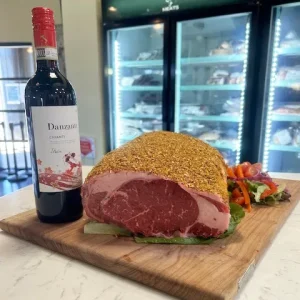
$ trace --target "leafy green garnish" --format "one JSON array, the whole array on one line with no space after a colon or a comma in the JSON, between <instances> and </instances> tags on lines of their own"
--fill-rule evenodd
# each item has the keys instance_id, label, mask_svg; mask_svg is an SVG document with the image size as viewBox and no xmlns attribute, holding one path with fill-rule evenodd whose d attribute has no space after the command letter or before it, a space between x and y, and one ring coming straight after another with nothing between
<instances>
[{"instance_id":1,"label":"leafy green garnish","mask_svg":"<svg viewBox=\"0 0 300 300\"><path fill-rule=\"evenodd\" d=\"M228 189L233 189L235 186L235 182L233 180L227 179L227 183Z\"/></svg>"},{"instance_id":2,"label":"leafy green garnish","mask_svg":"<svg viewBox=\"0 0 300 300\"><path fill-rule=\"evenodd\" d=\"M234 203L230 203L230 212L231 216L229 226L226 232L225 232L217 238L190 237L185 238L181 237L168 238L158 237L149 237L135 236L134 238L137 243L162 244L178 244L189 245L210 244L217 239L224 238L232 234L237 226L245 215L243 208L239 205ZM95 221L92 221L84 225L84 233L87 234L117 235L118 236L131 236L131 234L128 230L124 229L112 224L99 223Z\"/></svg>"},{"instance_id":3,"label":"leafy green garnish","mask_svg":"<svg viewBox=\"0 0 300 300\"><path fill-rule=\"evenodd\" d=\"M217 238L212 238L192 237L185 238L181 237L168 238L158 237L143 237L135 236L134 238L136 243L160 244L173 244L192 245L206 244L210 244Z\"/></svg>"},{"instance_id":4,"label":"leafy green garnish","mask_svg":"<svg viewBox=\"0 0 300 300\"><path fill-rule=\"evenodd\" d=\"M131 236L131 234L128 230L124 229L112 224L100 223L99 223L95 221L93 221L86 223L84 226L84 233L87 234L98 234L107 235L126 236Z\"/></svg>"},{"instance_id":5,"label":"leafy green garnish","mask_svg":"<svg viewBox=\"0 0 300 300\"><path fill-rule=\"evenodd\" d=\"M269 188L266 184L260 182L254 181L246 180L246 182L249 188L249 190L254 197L251 197L252 201L254 198L254 201L258 204L270 205L274 205L278 203L279 201L283 201L287 199L284 196L285 184L282 184L277 187L277 191L276 194L273 194L268 196L264 199L260 199L262 193Z\"/></svg>"},{"instance_id":6,"label":"leafy green garnish","mask_svg":"<svg viewBox=\"0 0 300 300\"><path fill-rule=\"evenodd\" d=\"M249 191L254 195L254 199L257 203L261 202L260 197L263 192L267 189L269 189L269 187L265 184L260 182L254 181L246 180L246 182L249 188Z\"/></svg>"},{"instance_id":7,"label":"leafy green garnish","mask_svg":"<svg viewBox=\"0 0 300 300\"><path fill-rule=\"evenodd\" d=\"M217 238L190 237L185 238L179 237L170 238L156 237L136 237L134 238L137 243L161 244L174 244L193 245L206 244L210 244L215 240L227 237L232 234L237 226L245 215L243 208L239 205L234 203L230 203L230 212L231 216L229 226L227 230L222 235Z\"/></svg>"},{"instance_id":8,"label":"leafy green garnish","mask_svg":"<svg viewBox=\"0 0 300 300\"><path fill-rule=\"evenodd\" d=\"M243 208L239 205L234 203L230 203L230 212L231 216L229 225L228 229L218 238L224 238L232 234L237 226L245 216L245 212Z\"/></svg>"}]
</instances>

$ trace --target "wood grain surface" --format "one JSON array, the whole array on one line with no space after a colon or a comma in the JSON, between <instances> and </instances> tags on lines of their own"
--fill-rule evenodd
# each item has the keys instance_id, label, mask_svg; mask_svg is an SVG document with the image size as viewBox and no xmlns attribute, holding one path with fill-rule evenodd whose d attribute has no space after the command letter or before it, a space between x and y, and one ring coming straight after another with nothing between
<instances>
[{"instance_id":1,"label":"wood grain surface","mask_svg":"<svg viewBox=\"0 0 300 300\"><path fill-rule=\"evenodd\" d=\"M274 207L255 207L251 213L247 214L233 235L223 240L219 240L211 245L157 245L137 244L130 238L117 238L112 236L90 235L83 235L83 226L87 221L86 217L70 224L57 225L40 223L33 210L2 220L0 226L6 232L44 247L131 279L160 290L182 299L194 300L217 299L233 299L240 287L246 282L258 261L297 203L300 197L300 181L275 180L279 183L286 183L292 195L291 202L286 202Z\"/></svg>"}]
</instances>

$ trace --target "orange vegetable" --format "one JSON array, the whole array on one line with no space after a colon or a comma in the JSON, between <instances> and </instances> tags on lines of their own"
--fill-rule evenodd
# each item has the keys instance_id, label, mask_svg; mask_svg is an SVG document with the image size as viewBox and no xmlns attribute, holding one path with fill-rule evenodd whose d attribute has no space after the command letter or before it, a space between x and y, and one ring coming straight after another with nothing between
<instances>
[{"instance_id":1,"label":"orange vegetable","mask_svg":"<svg viewBox=\"0 0 300 300\"><path fill-rule=\"evenodd\" d=\"M270 188L266 190L261 194L260 199L264 199L270 195L277 193L277 186L274 182L266 180L261 180L261 182L265 184Z\"/></svg>"},{"instance_id":2,"label":"orange vegetable","mask_svg":"<svg viewBox=\"0 0 300 300\"><path fill-rule=\"evenodd\" d=\"M231 201L242 206L245 204L245 198L243 197L238 197L234 199Z\"/></svg>"},{"instance_id":3,"label":"orange vegetable","mask_svg":"<svg viewBox=\"0 0 300 300\"><path fill-rule=\"evenodd\" d=\"M260 163L256 163L252 165L253 167L257 169L257 170L261 172L262 170L262 164Z\"/></svg>"},{"instance_id":4,"label":"orange vegetable","mask_svg":"<svg viewBox=\"0 0 300 300\"><path fill-rule=\"evenodd\" d=\"M247 211L250 212L251 212L252 209L251 204L247 204L249 205L246 205Z\"/></svg>"},{"instance_id":5,"label":"orange vegetable","mask_svg":"<svg viewBox=\"0 0 300 300\"><path fill-rule=\"evenodd\" d=\"M259 174L259 170L255 167L254 166L254 165L250 166L246 171L245 173L244 171L245 177L253 177Z\"/></svg>"},{"instance_id":6,"label":"orange vegetable","mask_svg":"<svg viewBox=\"0 0 300 300\"><path fill-rule=\"evenodd\" d=\"M243 196L245 200L246 208L247 206L248 211L252 209L251 208L250 197L246 187L244 183L240 181L235 182L238 184L242 192Z\"/></svg>"},{"instance_id":7,"label":"orange vegetable","mask_svg":"<svg viewBox=\"0 0 300 300\"><path fill-rule=\"evenodd\" d=\"M232 169L233 168L228 167L227 170L227 174L229 177L236 178L236 177Z\"/></svg>"},{"instance_id":8,"label":"orange vegetable","mask_svg":"<svg viewBox=\"0 0 300 300\"><path fill-rule=\"evenodd\" d=\"M236 174L238 178L244 178L244 176L243 172L242 165L238 165L236 169Z\"/></svg>"},{"instance_id":9,"label":"orange vegetable","mask_svg":"<svg viewBox=\"0 0 300 300\"><path fill-rule=\"evenodd\" d=\"M242 194L238 188L235 188L232 192L232 198L237 198L242 197Z\"/></svg>"},{"instance_id":10,"label":"orange vegetable","mask_svg":"<svg viewBox=\"0 0 300 300\"><path fill-rule=\"evenodd\" d=\"M245 162L241 164L242 166L243 172L245 175L245 173L251 165L251 163L249 162Z\"/></svg>"}]
</instances>

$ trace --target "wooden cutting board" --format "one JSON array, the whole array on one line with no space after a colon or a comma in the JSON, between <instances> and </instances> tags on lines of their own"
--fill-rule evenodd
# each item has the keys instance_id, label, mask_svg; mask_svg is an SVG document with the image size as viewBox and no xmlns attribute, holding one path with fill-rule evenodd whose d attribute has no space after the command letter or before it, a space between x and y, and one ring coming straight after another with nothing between
<instances>
[{"instance_id":1,"label":"wooden cutting board","mask_svg":"<svg viewBox=\"0 0 300 300\"><path fill-rule=\"evenodd\" d=\"M55 225L40 223L37 218L34 210L30 211L2 220L0 226L6 232L44 247L131 279L160 290L179 298L191 300L203 299L233 299L239 289L247 280L253 271L256 264L297 203L300 198L300 182L283 180L277 180L278 183L286 183L292 195L291 202L282 203L275 207L257 207L245 217L233 235L225 239L217 241L211 245L188 246L180 245L157 245L137 244L130 238L118 238L111 236L83 235L83 227L88 219L84 218L76 222L63 225Z\"/></svg>"}]
</instances>

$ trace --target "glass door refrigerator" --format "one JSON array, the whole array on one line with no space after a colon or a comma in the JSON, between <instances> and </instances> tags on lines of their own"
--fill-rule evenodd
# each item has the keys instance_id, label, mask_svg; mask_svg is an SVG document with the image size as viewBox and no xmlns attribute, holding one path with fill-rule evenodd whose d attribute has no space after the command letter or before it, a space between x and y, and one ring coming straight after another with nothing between
<instances>
[{"instance_id":1,"label":"glass door refrigerator","mask_svg":"<svg viewBox=\"0 0 300 300\"><path fill-rule=\"evenodd\" d=\"M227 164L232 165L240 162L243 137L243 131L245 107L246 95L247 74L250 30L251 26L251 13L239 13L213 17L185 20L177 22L176 61L175 100L175 131L191 135L208 143L219 150L223 155Z\"/></svg>"},{"instance_id":2,"label":"glass door refrigerator","mask_svg":"<svg viewBox=\"0 0 300 300\"><path fill-rule=\"evenodd\" d=\"M165 24L160 20L154 20L148 25L143 25L127 26L115 29L111 29L107 31L108 43L107 42L108 56L108 68L106 69L108 82L109 111L111 115L110 121L111 127L110 135L111 139L111 150L118 147L146 132L167 129L163 120L163 96L166 90L164 78L164 49L164 30Z\"/></svg>"},{"instance_id":3,"label":"glass door refrigerator","mask_svg":"<svg viewBox=\"0 0 300 300\"><path fill-rule=\"evenodd\" d=\"M300 2L274 6L272 9L272 23L270 43L271 47L267 72L267 90L264 109L264 126L262 132L262 142L260 154L264 169L271 172L300 173Z\"/></svg>"},{"instance_id":4,"label":"glass door refrigerator","mask_svg":"<svg viewBox=\"0 0 300 300\"><path fill-rule=\"evenodd\" d=\"M251 98L253 88L255 63L257 24L259 6L256 1L236 0L215 0L207 1L185 0L168 1L162 0L151 1L137 0L135 9L130 9L130 4L125 5L123 0L103 0L105 65L106 73L106 98L108 103L110 150L120 146L144 133L157 130L168 130L191 135L210 144L222 153L227 163L231 165L246 159L251 141L251 123L246 120L253 117L250 111L256 104Z\"/></svg>"}]
</instances>

